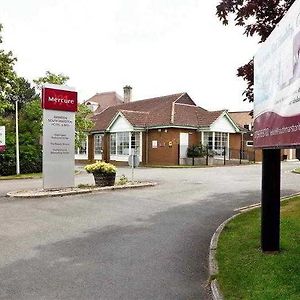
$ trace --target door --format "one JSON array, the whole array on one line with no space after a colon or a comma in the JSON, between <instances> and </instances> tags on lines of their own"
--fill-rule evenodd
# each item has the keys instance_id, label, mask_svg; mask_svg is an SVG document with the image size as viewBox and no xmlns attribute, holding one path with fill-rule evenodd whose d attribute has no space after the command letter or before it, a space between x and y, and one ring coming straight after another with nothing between
<instances>
[{"instance_id":1,"label":"door","mask_svg":"<svg viewBox=\"0 0 300 300\"><path fill-rule=\"evenodd\" d=\"M187 159L187 152L189 141L189 134L187 133L180 133L180 143L179 152L180 164L186 164L185 159L186 157Z\"/></svg>"}]
</instances>

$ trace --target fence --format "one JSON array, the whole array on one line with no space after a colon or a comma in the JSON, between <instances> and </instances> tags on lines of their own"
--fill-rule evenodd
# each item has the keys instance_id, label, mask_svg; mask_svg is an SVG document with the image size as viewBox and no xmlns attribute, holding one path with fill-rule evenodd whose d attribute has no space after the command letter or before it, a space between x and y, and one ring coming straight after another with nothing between
<instances>
[{"instance_id":1,"label":"fence","mask_svg":"<svg viewBox=\"0 0 300 300\"><path fill-rule=\"evenodd\" d=\"M181 160L180 164L193 165L235 165L251 163L256 163L256 152L254 149L252 150L237 149L229 148L224 147L221 151L219 150L218 152L212 153L212 151L207 149L205 154L201 157L193 156L194 151L189 153L189 157Z\"/></svg>"}]
</instances>

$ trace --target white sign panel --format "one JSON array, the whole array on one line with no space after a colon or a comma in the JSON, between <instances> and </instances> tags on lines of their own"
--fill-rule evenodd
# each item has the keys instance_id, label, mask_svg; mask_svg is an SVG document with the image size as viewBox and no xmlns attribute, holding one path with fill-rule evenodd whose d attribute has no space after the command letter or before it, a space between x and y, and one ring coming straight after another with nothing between
<instances>
[{"instance_id":1,"label":"white sign panel","mask_svg":"<svg viewBox=\"0 0 300 300\"><path fill-rule=\"evenodd\" d=\"M5 126L0 126L0 152L4 152L5 150Z\"/></svg>"},{"instance_id":2,"label":"white sign panel","mask_svg":"<svg viewBox=\"0 0 300 300\"><path fill-rule=\"evenodd\" d=\"M75 163L74 159L75 117L75 113L65 112L66 111L44 110L43 115L43 123L44 127L43 138L43 182L44 188L51 188L74 187L74 173Z\"/></svg>"},{"instance_id":3,"label":"white sign panel","mask_svg":"<svg viewBox=\"0 0 300 300\"><path fill-rule=\"evenodd\" d=\"M254 61L254 143L256 147L268 148L277 147L286 147L300 145L300 0L296 0L279 24L274 30L255 56Z\"/></svg>"},{"instance_id":4,"label":"white sign panel","mask_svg":"<svg viewBox=\"0 0 300 300\"><path fill-rule=\"evenodd\" d=\"M77 94L74 90L67 87L55 85L48 85L43 88L43 173L43 185L44 189L52 189L70 187L74 187L74 182L75 162L74 157L75 153L75 112L77 108Z\"/></svg>"},{"instance_id":5,"label":"white sign panel","mask_svg":"<svg viewBox=\"0 0 300 300\"><path fill-rule=\"evenodd\" d=\"M0 146L5 146L5 126L0 126Z\"/></svg>"}]
</instances>

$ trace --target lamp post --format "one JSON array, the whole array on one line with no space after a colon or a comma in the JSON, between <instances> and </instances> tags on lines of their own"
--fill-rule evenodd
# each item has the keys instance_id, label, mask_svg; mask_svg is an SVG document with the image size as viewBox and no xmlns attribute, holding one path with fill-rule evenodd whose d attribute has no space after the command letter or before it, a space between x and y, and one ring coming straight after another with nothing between
<instances>
[{"instance_id":1,"label":"lamp post","mask_svg":"<svg viewBox=\"0 0 300 300\"><path fill-rule=\"evenodd\" d=\"M16 174L19 175L20 173L20 168L19 151L19 137L18 120L18 98L16 97L14 98L15 102L16 112L15 112L16 134Z\"/></svg>"}]
</instances>

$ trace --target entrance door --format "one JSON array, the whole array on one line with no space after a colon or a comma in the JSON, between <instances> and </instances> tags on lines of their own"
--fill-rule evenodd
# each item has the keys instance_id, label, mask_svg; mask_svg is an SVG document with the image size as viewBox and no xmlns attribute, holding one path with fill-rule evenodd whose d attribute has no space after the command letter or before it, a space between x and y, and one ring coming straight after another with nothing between
<instances>
[{"instance_id":1,"label":"entrance door","mask_svg":"<svg viewBox=\"0 0 300 300\"><path fill-rule=\"evenodd\" d=\"M188 133L180 133L180 145L179 150L180 164L186 164L185 159L186 157L187 159L187 151L188 147L189 135Z\"/></svg>"}]
</instances>

